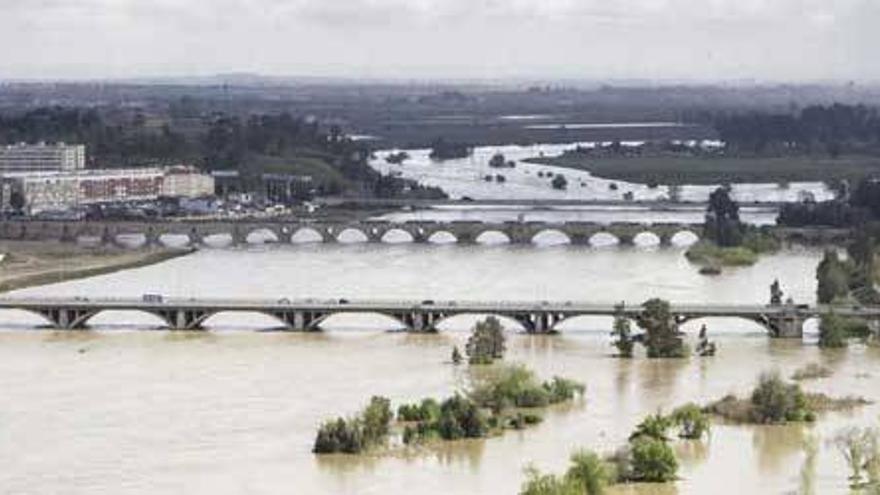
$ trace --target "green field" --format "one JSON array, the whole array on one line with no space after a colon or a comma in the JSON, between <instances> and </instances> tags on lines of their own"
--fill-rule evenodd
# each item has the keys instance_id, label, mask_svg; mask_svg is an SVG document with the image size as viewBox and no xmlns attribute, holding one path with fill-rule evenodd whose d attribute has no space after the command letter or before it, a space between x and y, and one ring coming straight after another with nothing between
<instances>
[{"instance_id":1,"label":"green field","mask_svg":"<svg viewBox=\"0 0 880 495\"><path fill-rule=\"evenodd\" d=\"M649 184L711 184L751 182L758 183L777 183L811 181L828 181L836 179L858 179L867 175L880 174L880 157L864 156L844 156L837 158L805 156L777 157L690 157L686 156L590 157L574 154L567 154L559 157L530 159L531 162L589 171L595 176L608 179Z\"/></svg>"},{"instance_id":2,"label":"green field","mask_svg":"<svg viewBox=\"0 0 880 495\"><path fill-rule=\"evenodd\" d=\"M349 185L349 181L343 176L341 172L330 163L331 158L324 157L317 153L300 153L283 156L274 156L251 154L247 158L248 169L266 173L278 173L311 176L315 184L334 184L341 188Z\"/></svg>"}]
</instances>

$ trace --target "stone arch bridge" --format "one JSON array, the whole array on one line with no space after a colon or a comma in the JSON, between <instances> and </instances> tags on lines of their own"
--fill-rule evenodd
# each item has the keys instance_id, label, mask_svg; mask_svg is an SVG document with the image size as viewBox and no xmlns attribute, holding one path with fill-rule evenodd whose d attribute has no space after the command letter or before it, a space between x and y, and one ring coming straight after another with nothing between
<instances>
[{"instance_id":1,"label":"stone arch bridge","mask_svg":"<svg viewBox=\"0 0 880 495\"><path fill-rule=\"evenodd\" d=\"M459 244L474 244L482 234L491 232L500 233L512 244L530 244L539 234L550 232L563 234L572 245L587 245L595 235L604 233L614 236L621 245L634 244L637 236L647 234L655 236L660 245L669 245L676 234L688 232L699 237L699 225L671 223L619 223L605 224L589 222L501 222L497 223L465 221L446 222L412 221L398 223L383 221L357 221L345 222L277 219L272 221L243 220L227 221L194 220L138 221L41 221L9 220L0 222L0 238L5 239L74 241L84 237L96 238L107 244L117 243L122 235L143 235L147 245L159 245L164 235L186 236L188 245L197 246L203 244L208 236L229 235L233 246L246 244L249 235L258 232L268 233L278 242L290 242L293 236L301 232L310 232L323 242L336 242L344 232L360 233L367 242L381 242L392 232L401 233L413 242L425 244L441 233L450 234ZM845 229L800 229L771 227L771 231L781 240L808 243L840 242L847 239L849 231Z\"/></svg>"},{"instance_id":2,"label":"stone arch bridge","mask_svg":"<svg viewBox=\"0 0 880 495\"><path fill-rule=\"evenodd\" d=\"M104 311L139 311L158 316L170 330L200 330L208 318L219 313L230 312L256 312L275 317L285 329L301 331L317 331L322 321L333 315L347 313L376 314L390 317L412 332L432 332L445 319L460 315L494 315L516 320L528 333L550 334L558 324L567 319L584 316L613 316L619 311L612 303L561 302L375 301L319 300L181 299L104 299L2 298L0 302L0 309L24 310L42 316L51 327L58 329L84 329L91 318ZM790 305L758 305L672 304L671 311L679 323L694 319L713 317L733 317L751 320L765 327L771 336L781 338L801 338L805 320L822 315L831 309L822 306ZM836 314L866 319L875 324L880 320L880 308L835 308ZM642 310L639 305L623 306L622 314L635 319Z\"/></svg>"}]
</instances>

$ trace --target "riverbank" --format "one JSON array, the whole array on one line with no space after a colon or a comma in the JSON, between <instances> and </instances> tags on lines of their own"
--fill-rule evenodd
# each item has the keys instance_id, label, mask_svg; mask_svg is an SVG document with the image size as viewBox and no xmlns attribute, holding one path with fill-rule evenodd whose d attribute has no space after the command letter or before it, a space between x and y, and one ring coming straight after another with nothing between
<instances>
[{"instance_id":1,"label":"riverbank","mask_svg":"<svg viewBox=\"0 0 880 495\"><path fill-rule=\"evenodd\" d=\"M4 254L0 266L0 292L7 292L13 290L95 276L127 269L151 265L191 253L193 249L154 248L144 249L128 249L116 247L91 247L65 243L25 241L0 241L0 253Z\"/></svg>"}]
</instances>

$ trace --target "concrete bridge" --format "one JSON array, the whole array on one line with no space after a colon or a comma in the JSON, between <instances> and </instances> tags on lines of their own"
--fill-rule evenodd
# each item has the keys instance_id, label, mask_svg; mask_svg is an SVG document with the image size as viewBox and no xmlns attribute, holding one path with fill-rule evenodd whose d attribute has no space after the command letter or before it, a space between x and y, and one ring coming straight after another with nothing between
<instances>
[{"instance_id":1,"label":"concrete bridge","mask_svg":"<svg viewBox=\"0 0 880 495\"><path fill-rule=\"evenodd\" d=\"M673 223L617 223L607 224L588 222L504 222L498 223L467 221L439 222L431 221L409 221L400 223L385 221L330 221L280 218L268 220L231 220L227 221L205 220L123 221L49 221L9 220L0 222L0 239L75 241L84 238L95 238L106 244L118 243L125 236L142 236L146 245L158 245L170 236L184 236L188 245L197 246L205 243L206 238L214 236L226 236L232 245L245 245L254 234L261 234L271 242L289 242L297 234L310 233L313 238L322 242L335 242L346 236L353 235L367 242L386 242L393 232L417 243L435 242L442 233L448 234L460 244L472 244L480 242L482 236L491 232L499 233L512 244L529 244L545 233L562 234L572 245L589 245L598 234L612 235L621 245L632 245L645 236L662 245L670 245L677 234L690 233L699 237L701 225ZM846 241L850 233L848 229L799 228L786 228L770 227L771 232L783 241L816 244Z\"/></svg>"},{"instance_id":2,"label":"concrete bridge","mask_svg":"<svg viewBox=\"0 0 880 495\"><path fill-rule=\"evenodd\" d=\"M615 305L610 303L564 302L372 301L323 300L309 299L296 300L202 299L164 299L157 297L150 300L137 299L35 298L0 298L0 309L24 310L42 316L53 329L84 329L91 318L104 311L140 311L157 316L172 330L199 330L212 315L227 312L256 312L275 317L285 329L301 331L317 331L324 320L333 315L345 313L378 314L391 318L410 331L421 332L433 331L445 319L459 315L494 315L511 319L519 323L527 333L550 334L559 323L572 318L584 316L611 316L617 313ZM672 304L671 311L679 324L696 319L711 317L733 317L751 320L765 327L771 336L779 338L802 338L804 321L830 311L829 307L798 305L726 305ZM835 308L836 314L867 319L875 324L880 319L880 308L851 308ZM638 304L623 307L622 314L635 319L642 309Z\"/></svg>"}]
</instances>

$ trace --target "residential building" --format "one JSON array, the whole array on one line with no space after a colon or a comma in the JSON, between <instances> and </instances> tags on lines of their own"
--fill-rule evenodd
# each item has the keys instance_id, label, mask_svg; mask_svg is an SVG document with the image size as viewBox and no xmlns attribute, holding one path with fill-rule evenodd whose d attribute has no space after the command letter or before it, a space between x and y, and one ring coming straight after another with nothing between
<instances>
[{"instance_id":1,"label":"residential building","mask_svg":"<svg viewBox=\"0 0 880 495\"><path fill-rule=\"evenodd\" d=\"M32 145L22 143L13 145L0 145L0 173L17 172L56 171L77 171L85 168L85 145L68 145L64 143L50 144L40 143Z\"/></svg>"},{"instance_id":2,"label":"residential building","mask_svg":"<svg viewBox=\"0 0 880 495\"><path fill-rule=\"evenodd\" d=\"M214 196L215 192L215 180L212 175L204 174L194 167L185 166L166 167L163 182L161 195L165 197L192 198L196 198Z\"/></svg>"}]
</instances>

